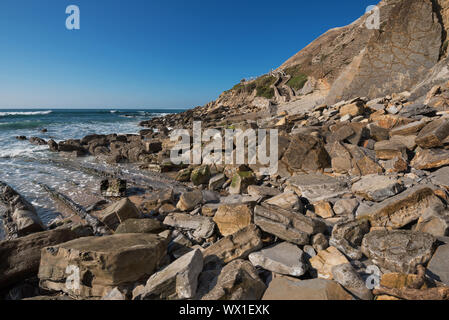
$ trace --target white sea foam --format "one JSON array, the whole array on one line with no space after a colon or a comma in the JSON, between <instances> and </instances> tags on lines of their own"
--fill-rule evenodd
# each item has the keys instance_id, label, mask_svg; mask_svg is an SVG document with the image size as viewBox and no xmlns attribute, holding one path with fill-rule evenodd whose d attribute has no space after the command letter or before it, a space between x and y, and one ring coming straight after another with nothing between
<instances>
[{"instance_id":1,"label":"white sea foam","mask_svg":"<svg viewBox=\"0 0 449 320\"><path fill-rule=\"evenodd\" d=\"M12 116L21 115L25 116L40 115L46 115L52 113L51 109L46 111L38 111L20 112L0 112L0 117Z\"/></svg>"}]
</instances>

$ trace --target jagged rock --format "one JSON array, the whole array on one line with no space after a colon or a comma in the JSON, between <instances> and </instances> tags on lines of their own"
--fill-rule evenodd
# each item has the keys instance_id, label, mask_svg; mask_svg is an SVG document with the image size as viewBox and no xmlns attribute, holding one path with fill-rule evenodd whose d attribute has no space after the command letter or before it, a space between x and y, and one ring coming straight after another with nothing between
<instances>
[{"instance_id":1,"label":"jagged rock","mask_svg":"<svg viewBox=\"0 0 449 320\"><path fill-rule=\"evenodd\" d=\"M348 192L349 192L348 185L346 181L328 176L319 174L300 174L292 177L288 179L288 182L294 187L298 189L301 193L302 197L307 198L311 202L315 202L335 197L338 197Z\"/></svg>"},{"instance_id":2,"label":"jagged rock","mask_svg":"<svg viewBox=\"0 0 449 320\"><path fill-rule=\"evenodd\" d=\"M201 281L203 284L199 291L199 299L204 300L260 300L267 287L259 277L256 271L249 261L245 261L239 259L231 262L219 271L218 275L209 281Z\"/></svg>"},{"instance_id":3,"label":"jagged rock","mask_svg":"<svg viewBox=\"0 0 449 320\"><path fill-rule=\"evenodd\" d=\"M377 158L384 160L390 160L396 157L408 158L407 157L407 149L405 145L397 141L385 140L386 141L381 141L376 143L374 149L376 153Z\"/></svg>"},{"instance_id":4,"label":"jagged rock","mask_svg":"<svg viewBox=\"0 0 449 320\"><path fill-rule=\"evenodd\" d=\"M261 198L278 196L281 192L279 189L265 186L260 186L252 185L248 187L248 194L251 196Z\"/></svg>"},{"instance_id":5,"label":"jagged rock","mask_svg":"<svg viewBox=\"0 0 449 320\"><path fill-rule=\"evenodd\" d=\"M229 262L239 258L243 259L247 258L249 254L260 249L262 247L261 232L255 225L251 225L231 235L223 238L204 250L203 254L205 263L214 262L217 258L222 263L229 263Z\"/></svg>"},{"instance_id":6,"label":"jagged rock","mask_svg":"<svg viewBox=\"0 0 449 320\"><path fill-rule=\"evenodd\" d=\"M309 244L309 236L315 234L324 232L326 228L325 224L322 222L305 216L301 214L276 207L264 204L261 206L256 206L254 212L254 222L264 231L272 234L286 241L301 245Z\"/></svg>"},{"instance_id":7,"label":"jagged rock","mask_svg":"<svg viewBox=\"0 0 449 320\"><path fill-rule=\"evenodd\" d=\"M29 140L30 143L34 145L47 145L47 143L44 139L37 137L31 137Z\"/></svg>"},{"instance_id":8,"label":"jagged rock","mask_svg":"<svg viewBox=\"0 0 449 320\"><path fill-rule=\"evenodd\" d=\"M227 179L225 175L221 173L219 173L211 178L209 181L209 189L212 190L217 190L221 188L223 186Z\"/></svg>"},{"instance_id":9,"label":"jagged rock","mask_svg":"<svg viewBox=\"0 0 449 320\"><path fill-rule=\"evenodd\" d=\"M56 152L60 151L58 149L58 144L52 139L50 139L47 143L49 147L49 150L52 152Z\"/></svg>"},{"instance_id":10,"label":"jagged rock","mask_svg":"<svg viewBox=\"0 0 449 320\"><path fill-rule=\"evenodd\" d=\"M210 167L207 165L203 165L193 170L191 174L191 180L193 184L197 186L199 185L206 184L209 182L211 175Z\"/></svg>"},{"instance_id":11,"label":"jagged rock","mask_svg":"<svg viewBox=\"0 0 449 320\"><path fill-rule=\"evenodd\" d=\"M182 211L188 211L192 210L199 204L203 201L203 195L201 191L197 190L189 192L187 192L183 193L180 198L179 202L177 204L177 208Z\"/></svg>"},{"instance_id":12,"label":"jagged rock","mask_svg":"<svg viewBox=\"0 0 449 320\"><path fill-rule=\"evenodd\" d=\"M373 124L372 123L369 127L371 138L378 142L380 141L389 140L390 135L390 131L384 128L382 128Z\"/></svg>"},{"instance_id":13,"label":"jagged rock","mask_svg":"<svg viewBox=\"0 0 449 320\"><path fill-rule=\"evenodd\" d=\"M337 282L359 299L364 300L372 300L373 296L371 292L367 287L365 282L361 277L354 269L351 264L342 264L333 267L331 271L334 279Z\"/></svg>"},{"instance_id":14,"label":"jagged rock","mask_svg":"<svg viewBox=\"0 0 449 320\"><path fill-rule=\"evenodd\" d=\"M309 135L297 134L292 137L288 149L286 150L282 159L292 171L299 171L303 170L308 171L314 171L331 167L331 159L325 148L322 140L316 137Z\"/></svg>"},{"instance_id":15,"label":"jagged rock","mask_svg":"<svg viewBox=\"0 0 449 320\"><path fill-rule=\"evenodd\" d=\"M325 219L330 218L334 216L334 212L330 203L326 201L318 201L320 202L313 203L314 211L317 215Z\"/></svg>"},{"instance_id":16,"label":"jagged rock","mask_svg":"<svg viewBox=\"0 0 449 320\"><path fill-rule=\"evenodd\" d=\"M445 285L449 285L449 267L448 263L449 255L449 245L446 244L438 247L436 251L432 257L427 267L427 275L431 278L437 281L444 283Z\"/></svg>"},{"instance_id":17,"label":"jagged rock","mask_svg":"<svg viewBox=\"0 0 449 320\"><path fill-rule=\"evenodd\" d=\"M324 250L326 250L329 246L329 242L325 235L321 233L317 234L312 237L311 243L315 251L316 250L318 252Z\"/></svg>"},{"instance_id":18,"label":"jagged rock","mask_svg":"<svg viewBox=\"0 0 449 320\"><path fill-rule=\"evenodd\" d=\"M443 237L448 235L449 231L449 211L442 205L436 205L426 209L420 217L416 226L415 231L423 232L428 233L436 237Z\"/></svg>"},{"instance_id":19,"label":"jagged rock","mask_svg":"<svg viewBox=\"0 0 449 320\"><path fill-rule=\"evenodd\" d=\"M333 207L333 210L336 215L341 216L346 215L350 215L350 216L354 215L359 205L359 201L356 199L341 199L336 201Z\"/></svg>"},{"instance_id":20,"label":"jagged rock","mask_svg":"<svg viewBox=\"0 0 449 320\"><path fill-rule=\"evenodd\" d=\"M23 280L23 279L37 275L39 267L39 263L41 258L41 249L47 246L55 245L81 237L92 235L92 230L88 227L60 228L48 231L35 233L19 238L0 242L0 255L1 259L0 268L0 289L10 285Z\"/></svg>"},{"instance_id":21,"label":"jagged rock","mask_svg":"<svg viewBox=\"0 0 449 320\"><path fill-rule=\"evenodd\" d=\"M295 193L291 192L284 192L265 201L266 204L275 206L288 210L296 210L302 212L303 212L304 208L302 203L300 202L299 198Z\"/></svg>"},{"instance_id":22,"label":"jagged rock","mask_svg":"<svg viewBox=\"0 0 449 320\"><path fill-rule=\"evenodd\" d=\"M307 267L304 262L304 252L297 246L287 242L282 242L282 243L274 245L257 252L251 253L248 258L255 267L261 267L266 270L280 274L289 275L297 277L302 276L307 271Z\"/></svg>"},{"instance_id":23,"label":"jagged rock","mask_svg":"<svg viewBox=\"0 0 449 320\"><path fill-rule=\"evenodd\" d=\"M443 146L443 140L449 136L449 119L437 119L425 126L420 132L416 139L416 143L422 148L432 148L439 147Z\"/></svg>"},{"instance_id":24,"label":"jagged rock","mask_svg":"<svg viewBox=\"0 0 449 320\"><path fill-rule=\"evenodd\" d=\"M122 223L118 226L115 232L116 234L137 233L148 233L157 234L165 230L165 229L161 222L157 220L153 219L128 219Z\"/></svg>"},{"instance_id":25,"label":"jagged rock","mask_svg":"<svg viewBox=\"0 0 449 320\"><path fill-rule=\"evenodd\" d=\"M373 227L384 227L396 229L401 228L414 221L417 220L426 209L433 205L441 203L429 186L425 185L418 185L407 190L400 194L383 201L384 202L377 203L363 211L358 216L359 219L368 219Z\"/></svg>"},{"instance_id":26,"label":"jagged rock","mask_svg":"<svg viewBox=\"0 0 449 320\"><path fill-rule=\"evenodd\" d=\"M197 238L201 238L206 239L212 236L215 228L215 224L211 218L206 217L198 215L194 216L188 214L180 213L170 213L164 220L164 224L172 227L184 229L189 230L194 230L193 235Z\"/></svg>"},{"instance_id":27,"label":"jagged rock","mask_svg":"<svg viewBox=\"0 0 449 320\"><path fill-rule=\"evenodd\" d=\"M449 150L437 149L423 149L418 151L412 161L410 165L414 168L420 170L426 170L437 169L449 165Z\"/></svg>"},{"instance_id":28,"label":"jagged rock","mask_svg":"<svg viewBox=\"0 0 449 320\"><path fill-rule=\"evenodd\" d=\"M405 189L403 185L395 178L390 176L374 175L365 176L359 181L352 186L352 192L365 198L366 200L380 202L393 196L401 192Z\"/></svg>"},{"instance_id":29,"label":"jagged rock","mask_svg":"<svg viewBox=\"0 0 449 320\"><path fill-rule=\"evenodd\" d=\"M247 189L249 185L255 184L256 179L254 173L250 171L237 171L239 172L235 173L232 179L229 191L230 194L239 194L247 192Z\"/></svg>"},{"instance_id":30,"label":"jagged rock","mask_svg":"<svg viewBox=\"0 0 449 320\"><path fill-rule=\"evenodd\" d=\"M346 116L344 115L349 115L353 117L363 114L365 110L364 108L364 104L360 101L357 101L357 102L342 106L339 111L341 117Z\"/></svg>"},{"instance_id":31,"label":"jagged rock","mask_svg":"<svg viewBox=\"0 0 449 320\"><path fill-rule=\"evenodd\" d=\"M318 252L316 256L312 257L309 261L312 268L316 270L319 278L327 279L331 280L333 279L332 270L333 267L342 264L346 264L350 262L346 258L339 250L334 247L330 247L325 250Z\"/></svg>"},{"instance_id":32,"label":"jagged rock","mask_svg":"<svg viewBox=\"0 0 449 320\"><path fill-rule=\"evenodd\" d=\"M298 301L305 300L316 300L320 301L329 300L335 301L336 300L353 300L350 294L345 291L336 281L320 279L300 280L294 278L282 276L275 276L269 285L262 299L263 300L283 300L281 301L290 300Z\"/></svg>"},{"instance_id":33,"label":"jagged rock","mask_svg":"<svg viewBox=\"0 0 449 320\"><path fill-rule=\"evenodd\" d=\"M115 203L108 207L101 213L100 220L106 225L113 230L117 228L119 224L129 219L136 219L141 218L141 214L135 205L127 197Z\"/></svg>"},{"instance_id":34,"label":"jagged rock","mask_svg":"<svg viewBox=\"0 0 449 320\"><path fill-rule=\"evenodd\" d=\"M395 158L382 162L381 164L384 169L386 174L399 173L404 172L408 170L408 162L402 158L400 157L395 157Z\"/></svg>"},{"instance_id":35,"label":"jagged rock","mask_svg":"<svg viewBox=\"0 0 449 320\"><path fill-rule=\"evenodd\" d=\"M133 292L133 300L173 299L192 299L196 294L198 282L198 277L203 268L203 257L200 249L198 249L184 255L160 271L152 275L147 281L145 286L137 287Z\"/></svg>"},{"instance_id":36,"label":"jagged rock","mask_svg":"<svg viewBox=\"0 0 449 320\"><path fill-rule=\"evenodd\" d=\"M252 221L252 212L251 208L247 205L221 205L218 209L213 219L217 226L220 232L223 236L227 236L233 234L242 229L250 225Z\"/></svg>"},{"instance_id":37,"label":"jagged rock","mask_svg":"<svg viewBox=\"0 0 449 320\"><path fill-rule=\"evenodd\" d=\"M363 254L372 260L376 264L390 271L406 273L415 273L418 265L425 265L430 259L434 251L435 238L429 234L404 230L394 230L390 231L384 230L380 230L371 232L364 237L362 244L362 250Z\"/></svg>"},{"instance_id":38,"label":"jagged rock","mask_svg":"<svg viewBox=\"0 0 449 320\"><path fill-rule=\"evenodd\" d=\"M332 235L330 240L330 244L345 254L345 255L354 260L362 258L361 246L363 238L370 230L370 225L368 221L364 220L358 220L354 221L341 222L335 225L332 231Z\"/></svg>"},{"instance_id":39,"label":"jagged rock","mask_svg":"<svg viewBox=\"0 0 449 320\"><path fill-rule=\"evenodd\" d=\"M116 287L131 284L146 276L150 276L154 272L165 255L167 246L165 240L153 234L119 234L105 237L87 237L74 240L58 245L44 248L41 253L42 257L39 269L40 286L45 290L61 291L79 298L102 297ZM71 275L65 272L70 269L80 280L79 286L74 283L72 287L66 285L67 278Z\"/></svg>"}]
</instances>

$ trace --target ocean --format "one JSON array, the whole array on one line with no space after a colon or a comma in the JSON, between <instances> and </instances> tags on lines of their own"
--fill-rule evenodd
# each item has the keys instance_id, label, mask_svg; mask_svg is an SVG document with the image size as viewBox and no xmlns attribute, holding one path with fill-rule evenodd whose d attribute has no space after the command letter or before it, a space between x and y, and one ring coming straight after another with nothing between
<instances>
[{"instance_id":1,"label":"ocean","mask_svg":"<svg viewBox=\"0 0 449 320\"><path fill-rule=\"evenodd\" d=\"M56 164L64 160L61 154L50 152L47 146L36 146L27 141L16 140L16 136L39 137L46 140L53 139L58 142L62 140L73 139L79 139L90 134L127 134L138 133L142 128L138 126L140 121L170 113L176 113L184 110L159 110L155 109L115 110L63 110L59 109L27 110L8 110L0 109L0 180L10 185L35 206L41 219L46 223L58 216L58 212L49 196L37 183L43 183L59 191L67 194L96 192L99 187L98 182L94 177L69 167L69 168ZM71 161L91 163L96 161L91 157L79 158ZM46 129L45 134L41 129Z\"/></svg>"}]
</instances>

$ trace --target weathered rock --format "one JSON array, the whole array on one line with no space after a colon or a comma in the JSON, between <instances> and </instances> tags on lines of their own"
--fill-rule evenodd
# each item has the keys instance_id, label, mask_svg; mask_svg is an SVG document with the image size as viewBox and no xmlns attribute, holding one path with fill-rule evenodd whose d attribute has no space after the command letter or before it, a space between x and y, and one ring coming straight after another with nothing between
<instances>
[{"instance_id":1,"label":"weathered rock","mask_svg":"<svg viewBox=\"0 0 449 320\"><path fill-rule=\"evenodd\" d=\"M252 212L251 208L247 205L221 205L218 209L213 219L217 226L220 232L223 236L227 236L233 234L242 229L250 225L252 221Z\"/></svg>"},{"instance_id":2,"label":"weathered rock","mask_svg":"<svg viewBox=\"0 0 449 320\"><path fill-rule=\"evenodd\" d=\"M442 187L448 190L449 190L449 167L443 167L432 174L431 179L434 184Z\"/></svg>"},{"instance_id":3,"label":"weathered rock","mask_svg":"<svg viewBox=\"0 0 449 320\"><path fill-rule=\"evenodd\" d=\"M370 223L366 220L357 220L355 221L350 221L339 223L335 225L332 231L332 235L330 240L330 244L345 254L345 255L354 260L362 258L361 246L363 238L370 230Z\"/></svg>"},{"instance_id":4,"label":"weathered rock","mask_svg":"<svg viewBox=\"0 0 449 320\"><path fill-rule=\"evenodd\" d=\"M380 202L393 196L401 192L405 189L403 185L395 178L390 176L374 175L365 176L359 181L352 186L352 192L365 198L366 200Z\"/></svg>"},{"instance_id":5,"label":"weathered rock","mask_svg":"<svg viewBox=\"0 0 449 320\"><path fill-rule=\"evenodd\" d=\"M177 204L177 208L182 211L188 211L192 210L199 204L203 201L203 195L201 191L199 190L194 190L196 191L186 192L181 195L180 199Z\"/></svg>"},{"instance_id":6,"label":"weathered rock","mask_svg":"<svg viewBox=\"0 0 449 320\"><path fill-rule=\"evenodd\" d=\"M324 250L326 250L329 246L329 242L325 235L321 233L318 233L312 237L311 244L316 251L318 252Z\"/></svg>"},{"instance_id":7,"label":"weathered rock","mask_svg":"<svg viewBox=\"0 0 449 320\"><path fill-rule=\"evenodd\" d=\"M381 161L382 166L384 169L386 174L399 173L404 172L408 170L408 162L401 157L395 157L395 158L382 162Z\"/></svg>"},{"instance_id":8,"label":"weathered rock","mask_svg":"<svg viewBox=\"0 0 449 320\"><path fill-rule=\"evenodd\" d=\"M50 139L47 143L49 147L49 150L52 152L56 152L60 151L58 149L58 144L52 139Z\"/></svg>"},{"instance_id":9,"label":"weathered rock","mask_svg":"<svg viewBox=\"0 0 449 320\"><path fill-rule=\"evenodd\" d=\"M384 274L383 274L380 281L380 285L383 287L400 289L409 287L418 279L418 275L414 274L396 273L386 273ZM420 289L423 289L427 287L425 283Z\"/></svg>"},{"instance_id":10,"label":"weathered rock","mask_svg":"<svg viewBox=\"0 0 449 320\"><path fill-rule=\"evenodd\" d=\"M371 232L364 237L362 244L362 250L363 254L372 260L376 264L390 271L406 273L415 273L418 265L425 265L430 259L434 251L435 238L429 234L404 230L394 230L390 231L384 230L379 230Z\"/></svg>"},{"instance_id":11,"label":"weathered rock","mask_svg":"<svg viewBox=\"0 0 449 320\"><path fill-rule=\"evenodd\" d=\"M137 219L141 217L141 214L135 205L127 197L115 203L108 207L101 213L100 220L106 225L113 230L117 228L119 224L129 219Z\"/></svg>"},{"instance_id":12,"label":"weathered rock","mask_svg":"<svg viewBox=\"0 0 449 320\"><path fill-rule=\"evenodd\" d=\"M230 194L239 194L247 192L247 189L249 185L255 184L256 180L254 173L250 171L240 171L236 173L235 173L232 179L229 191Z\"/></svg>"},{"instance_id":13,"label":"weathered rock","mask_svg":"<svg viewBox=\"0 0 449 320\"><path fill-rule=\"evenodd\" d=\"M273 197L278 196L281 192L279 189L265 186L260 186L252 185L248 187L248 193L250 196L263 198L268 197Z\"/></svg>"},{"instance_id":14,"label":"weathered rock","mask_svg":"<svg viewBox=\"0 0 449 320\"><path fill-rule=\"evenodd\" d=\"M249 254L260 249L262 247L261 232L255 225L251 225L231 235L227 236L213 244L209 247L205 249L203 253L205 264L215 261L217 258L222 263L229 263L229 262L239 258L243 259L247 258Z\"/></svg>"},{"instance_id":15,"label":"weathered rock","mask_svg":"<svg viewBox=\"0 0 449 320\"><path fill-rule=\"evenodd\" d=\"M191 168L187 168L179 171L175 179L180 182L189 182L191 179L192 170Z\"/></svg>"},{"instance_id":16,"label":"weathered rock","mask_svg":"<svg viewBox=\"0 0 449 320\"><path fill-rule=\"evenodd\" d=\"M200 185L209 183L209 182L211 175L210 167L207 165L203 165L193 170L191 174L191 180L193 184L197 186Z\"/></svg>"},{"instance_id":17,"label":"weathered rock","mask_svg":"<svg viewBox=\"0 0 449 320\"><path fill-rule=\"evenodd\" d=\"M426 209L420 217L416 226L415 231L423 232L428 233L436 237L443 237L449 235L449 210L442 205L436 205Z\"/></svg>"},{"instance_id":18,"label":"weathered rock","mask_svg":"<svg viewBox=\"0 0 449 320\"><path fill-rule=\"evenodd\" d=\"M313 203L314 209L315 214L325 219L330 218L334 216L334 212L330 203L326 201L318 201L320 202Z\"/></svg>"},{"instance_id":19,"label":"weathered rock","mask_svg":"<svg viewBox=\"0 0 449 320\"><path fill-rule=\"evenodd\" d=\"M161 222L157 220L153 219L128 219L122 223L118 226L115 232L116 234L137 233L146 233L157 234L165 230L165 229Z\"/></svg>"},{"instance_id":20,"label":"weathered rock","mask_svg":"<svg viewBox=\"0 0 449 320\"><path fill-rule=\"evenodd\" d=\"M418 133L421 129L425 127L427 123L426 121L417 121L411 123L393 128L390 132L391 137L392 136L405 136L412 135Z\"/></svg>"},{"instance_id":21,"label":"weathered rock","mask_svg":"<svg viewBox=\"0 0 449 320\"><path fill-rule=\"evenodd\" d=\"M320 279L303 280L282 276L276 276L270 283L262 299L263 300L292 300L296 301L305 300L317 300L321 301L326 300L353 300L350 294L345 291L336 281Z\"/></svg>"},{"instance_id":22,"label":"weathered rock","mask_svg":"<svg viewBox=\"0 0 449 320\"><path fill-rule=\"evenodd\" d=\"M345 264L349 262L343 254L339 250L334 247L330 247L325 250L318 252L316 256L312 257L309 261L313 269L317 271L319 279L320 278L332 280L333 278L332 272L332 268L341 264Z\"/></svg>"},{"instance_id":23,"label":"weathered rock","mask_svg":"<svg viewBox=\"0 0 449 320\"><path fill-rule=\"evenodd\" d=\"M412 161L410 165L414 168L420 170L426 170L437 169L449 165L449 150L439 149L423 149L418 151Z\"/></svg>"},{"instance_id":24,"label":"weathered rock","mask_svg":"<svg viewBox=\"0 0 449 320\"><path fill-rule=\"evenodd\" d=\"M441 202L435 195L432 189L426 185L418 185L407 190L400 194L386 200L380 203L377 203L363 211L358 217L360 219L368 219L373 227L384 227L396 229L401 228L414 221L417 220L426 209L433 205L441 203Z\"/></svg>"},{"instance_id":25,"label":"weathered rock","mask_svg":"<svg viewBox=\"0 0 449 320\"><path fill-rule=\"evenodd\" d=\"M422 148L431 148L443 146L443 140L449 136L449 119L438 119L428 124L421 130L416 139L416 143Z\"/></svg>"},{"instance_id":26,"label":"weathered rock","mask_svg":"<svg viewBox=\"0 0 449 320\"><path fill-rule=\"evenodd\" d=\"M106 179L101 182L100 190L102 195L105 197L122 197L126 196L127 187L127 183L126 180L118 179Z\"/></svg>"},{"instance_id":27,"label":"weathered rock","mask_svg":"<svg viewBox=\"0 0 449 320\"><path fill-rule=\"evenodd\" d=\"M381 141L376 143L374 149L376 153L377 158L384 160L389 160L394 158L397 157L407 158L407 149L405 145L397 141L385 140L386 141Z\"/></svg>"},{"instance_id":28,"label":"weathered rock","mask_svg":"<svg viewBox=\"0 0 449 320\"><path fill-rule=\"evenodd\" d=\"M81 237L92 235L92 231L89 227L62 228L36 233L13 240L8 240L0 242L0 289L23 280L28 277L36 276L38 272L41 255L40 250L47 246L55 245Z\"/></svg>"},{"instance_id":29,"label":"weathered rock","mask_svg":"<svg viewBox=\"0 0 449 320\"><path fill-rule=\"evenodd\" d=\"M236 260L231 262L223 268L215 278L210 281L202 281L204 284L200 290L198 298L202 300L260 300L266 288L266 286L260 278L252 265L249 261L240 260Z\"/></svg>"},{"instance_id":30,"label":"weathered rock","mask_svg":"<svg viewBox=\"0 0 449 320\"><path fill-rule=\"evenodd\" d=\"M333 210L335 214L339 216L346 215L353 215L357 209L359 205L359 201L356 199L341 199L336 201L333 207Z\"/></svg>"},{"instance_id":31,"label":"weathered rock","mask_svg":"<svg viewBox=\"0 0 449 320\"><path fill-rule=\"evenodd\" d=\"M115 287L132 284L145 276L150 276L154 272L165 255L167 246L165 240L153 234L118 234L104 237L90 237L74 240L58 245L44 248L41 253L42 257L39 272L40 286L46 290L61 291L80 298L95 297L102 297ZM79 286L66 286L68 276L66 270L78 273L80 281Z\"/></svg>"},{"instance_id":32,"label":"weathered rock","mask_svg":"<svg viewBox=\"0 0 449 320\"><path fill-rule=\"evenodd\" d=\"M146 142L145 145L146 151L150 153L157 153L164 149L163 148L162 143L159 141L148 141L150 142Z\"/></svg>"},{"instance_id":33,"label":"weathered rock","mask_svg":"<svg viewBox=\"0 0 449 320\"><path fill-rule=\"evenodd\" d=\"M264 204L261 206L256 206L254 212L254 222L264 231L272 234L286 241L301 245L309 244L309 236L315 234L324 232L326 228L325 224L322 222L305 216L301 214L276 207Z\"/></svg>"},{"instance_id":34,"label":"weathered rock","mask_svg":"<svg viewBox=\"0 0 449 320\"><path fill-rule=\"evenodd\" d=\"M297 277L302 276L307 271L307 267L304 262L304 252L297 246L287 242L282 242L282 243L274 245L257 252L251 253L248 258L255 267L261 267L266 270L280 274L289 275Z\"/></svg>"},{"instance_id":35,"label":"weathered rock","mask_svg":"<svg viewBox=\"0 0 449 320\"><path fill-rule=\"evenodd\" d=\"M303 212L304 208L302 203L300 201L298 196L293 192L284 192L265 201L266 204L275 206L288 210L296 210L302 212Z\"/></svg>"},{"instance_id":36,"label":"weathered rock","mask_svg":"<svg viewBox=\"0 0 449 320\"><path fill-rule=\"evenodd\" d=\"M34 145L47 145L47 143L44 139L37 137L31 137L29 140L30 143Z\"/></svg>"},{"instance_id":37,"label":"weathered rock","mask_svg":"<svg viewBox=\"0 0 449 320\"><path fill-rule=\"evenodd\" d=\"M126 297L117 287L113 289L110 292L103 296L101 300L112 301L122 301L126 300Z\"/></svg>"},{"instance_id":38,"label":"weathered rock","mask_svg":"<svg viewBox=\"0 0 449 320\"><path fill-rule=\"evenodd\" d=\"M298 174L288 179L289 183L294 187L298 188L301 193L302 197L307 198L310 202L314 202L324 200L335 197L341 196L349 191L347 182L343 180L319 174Z\"/></svg>"},{"instance_id":39,"label":"weathered rock","mask_svg":"<svg viewBox=\"0 0 449 320\"><path fill-rule=\"evenodd\" d=\"M341 117L346 116L344 115L349 115L353 117L360 115L364 112L364 104L359 101L357 102L342 106L339 111Z\"/></svg>"},{"instance_id":40,"label":"weathered rock","mask_svg":"<svg viewBox=\"0 0 449 320\"><path fill-rule=\"evenodd\" d=\"M201 250L197 249L184 255L160 271L152 275L147 281L145 287L137 287L133 292L133 299L136 300L171 299L192 299L196 294L198 282L198 277L203 268L203 258Z\"/></svg>"},{"instance_id":41,"label":"weathered rock","mask_svg":"<svg viewBox=\"0 0 449 320\"><path fill-rule=\"evenodd\" d=\"M217 190L221 188L223 186L227 179L225 175L221 173L219 173L211 178L209 181L209 189L212 190Z\"/></svg>"},{"instance_id":42,"label":"weathered rock","mask_svg":"<svg viewBox=\"0 0 449 320\"><path fill-rule=\"evenodd\" d=\"M432 257L427 267L427 275L431 278L437 281L444 283L445 285L449 285L449 267L448 263L449 257L449 245L443 245L438 247L436 251Z\"/></svg>"},{"instance_id":43,"label":"weathered rock","mask_svg":"<svg viewBox=\"0 0 449 320\"><path fill-rule=\"evenodd\" d=\"M359 299L364 300L372 300L373 296L371 292L367 287L365 282L361 277L354 269L350 264L342 264L333 267L331 271L334 279L337 282Z\"/></svg>"},{"instance_id":44,"label":"weathered rock","mask_svg":"<svg viewBox=\"0 0 449 320\"><path fill-rule=\"evenodd\" d=\"M195 231L193 233L194 237L206 239L212 236L215 228L215 224L211 218L206 217L198 215L194 216L188 214L180 213L170 213L164 220L164 224L172 227Z\"/></svg>"}]
</instances>

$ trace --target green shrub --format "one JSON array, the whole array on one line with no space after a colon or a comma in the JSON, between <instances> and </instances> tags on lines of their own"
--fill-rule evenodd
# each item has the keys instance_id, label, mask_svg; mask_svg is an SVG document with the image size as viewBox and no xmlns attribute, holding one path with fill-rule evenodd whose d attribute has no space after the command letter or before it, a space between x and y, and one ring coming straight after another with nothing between
<instances>
[{"instance_id":1,"label":"green shrub","mask_svg":"<svg viewBox=\"0 0 449 320\"><path fill-rule=\"evenodd\" d=\"M287 83L287 85L296 90L299 90L303 88L308 79L307 75L302 74L302 75L295 76L290 79Z\"/></svg>"}]
</instances>

